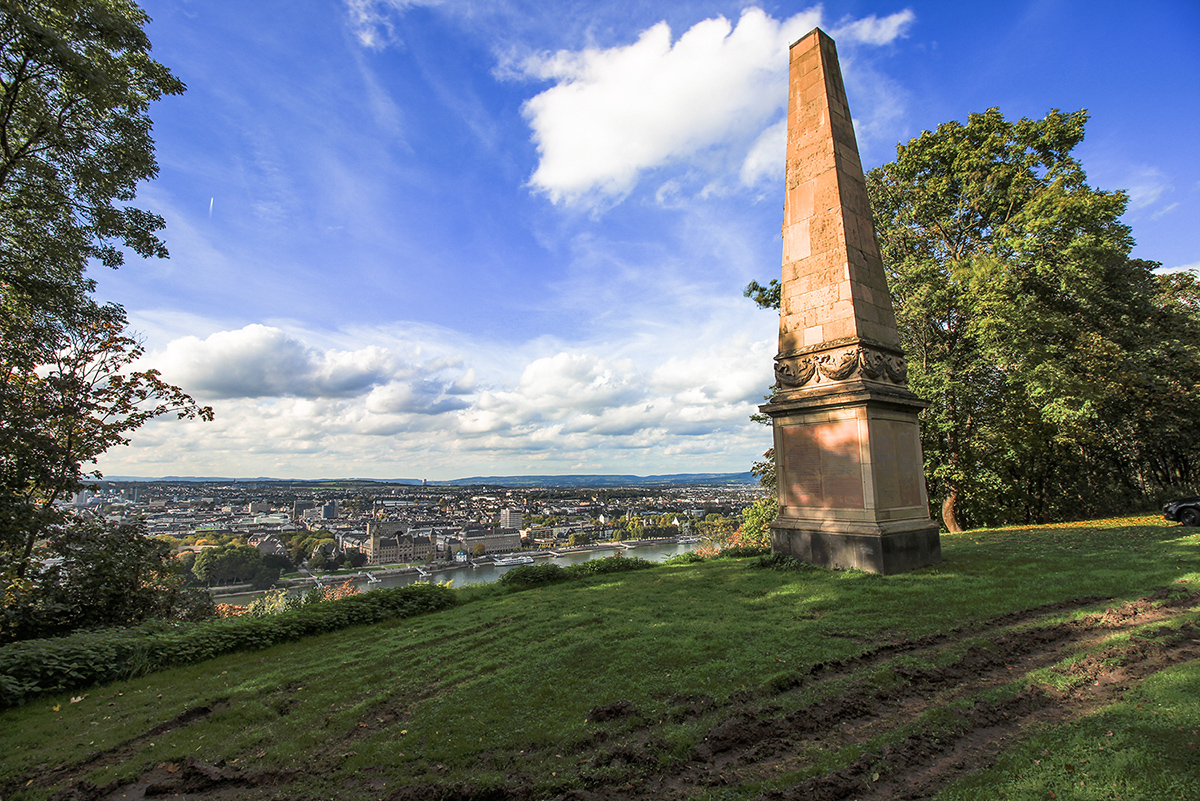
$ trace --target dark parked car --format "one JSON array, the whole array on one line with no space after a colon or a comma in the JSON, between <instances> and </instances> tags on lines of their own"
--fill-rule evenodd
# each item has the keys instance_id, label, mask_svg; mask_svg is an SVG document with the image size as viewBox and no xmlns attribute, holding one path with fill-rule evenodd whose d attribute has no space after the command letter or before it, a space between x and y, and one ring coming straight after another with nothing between
<instances>
[{"instance_id":1,"label":"dark parked car","mask_svg":"<svg viewBox=\"0 0 1200 801\"><path fill-rule=\"evenodd\" d=\"M1164 517L1168 520L1181 522L1184 526L1195 526L1200 525L1200 497L1190 497L1170 502L1163 507Z\"/></svg>"}]
</instances>

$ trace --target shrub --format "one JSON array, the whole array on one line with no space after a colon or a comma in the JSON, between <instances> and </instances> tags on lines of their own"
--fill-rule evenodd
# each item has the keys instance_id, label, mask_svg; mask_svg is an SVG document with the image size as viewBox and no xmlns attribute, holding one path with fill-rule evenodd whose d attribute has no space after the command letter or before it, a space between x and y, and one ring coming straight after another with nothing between
<instances>
[{"instance_id":1,"label":"shrub","mask_svg":"<svg viewBox=\"0 0 1200 801\"><path fill-rule=\"evenodd\" d=\"M563 568L553 564L527 565L514 568L500 577L500 583L513 588L520 589L571 580L578 580L592 576L656 567L656 563L636 557L626 557L618 554L610 557L589 560Z\"/></svg>"},{"instance_id":2,"label":"shrub","mask_svg":"<svg viewBox=\"0 0 1200 801\"><path fill-rule=\"evenodd\" d=\"M723 548L717 555L718 558L742 558L754 556L764 556L769 555L771 551L769 546L753 545L736 545Z\"/></svg>"},{"instance_id":3,"label":"shrub","mask_svg":"<svg viewBox=\"0 0 1200 801\"><path fill-rule=\"evenodd\" d=\"M568 566L564 571L571 578L581 578L596 575L644 569L654 567L656 563L636 557L626 557L619 555L591 560Z\"/></svg>"},{"instance_id":4,"label":"shrub","mask_svg":"<svg viewBox=\"0 0 1200 801\"><path fill-rule=\"evenodd\" d=\"M265 617L278 614L295 607L289 605L289 592L284 588L266 593L243 608L242 614L252 617Z\"/></svg>"},{"instance_id":5,"label":"shrub","mask_svg":"<svg viewBox=\"0 0 1200 801\"><path fill-rule=\"evenodd\" d=\"M559 565L546 563L544 564L524 565L516 567L502 575L499 580L500 584L513 587L525 587L549 584L567 580L569 577Z\"/></svg>"},{"instance_id":6,"label":"shrub","mask_svg":"<svg viewBox=\"0 0 1200 801\"><path fill-rule=\"evenodd\" d=\"M448 608L458 603L455 594L445 586L416 584L307 605L264 617L243 616L195 623L174 624L159 620L132 627L79 632L62 638L27 640L0 647L0 708L18 705L39 694L75 689L95 684L134 677L170 667L195 663L227 653L259 649L293 640L393 618L404 618Z\"/></svg>"},{"instance_id":7,"label":"shrub","mask_svg":"<svg viewBox=\"0 0 1200 801\"><path fill-rule=\"evenodd\" d=\"M664 560L663 564L668 565L683 565L701 563L707 560L704 556L693 551L687 551Z\"/></svg>"},{"instance_id":8,"label":"shrub","mask_svg":"<svg viewBox=\"0 0 1200 801\"><path fill-rule=\"evenodd\" d=\"M813 565L799 561L790 555L779 553L772 553L770 554L761 556L758 561L754 566L763 569L812 571L822 569Z\"/></svg>"}]
</instances>

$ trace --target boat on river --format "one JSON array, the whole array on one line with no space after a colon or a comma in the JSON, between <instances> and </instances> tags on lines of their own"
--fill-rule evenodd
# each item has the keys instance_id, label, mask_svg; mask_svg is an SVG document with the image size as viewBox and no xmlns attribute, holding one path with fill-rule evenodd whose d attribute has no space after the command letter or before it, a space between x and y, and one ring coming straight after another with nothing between
<instances>
[{"instance_id":1,"label":"boat on river","mask_svg":"<svg viewBox=\"0 0 1200 801\"><path fill-rule=\"evenodd\" d=\"M492 561L495 566L507 566L533 564L534 560L532 556L523 555L521 556L507 557L497 558Z\"/></svg>"}]
</instances>

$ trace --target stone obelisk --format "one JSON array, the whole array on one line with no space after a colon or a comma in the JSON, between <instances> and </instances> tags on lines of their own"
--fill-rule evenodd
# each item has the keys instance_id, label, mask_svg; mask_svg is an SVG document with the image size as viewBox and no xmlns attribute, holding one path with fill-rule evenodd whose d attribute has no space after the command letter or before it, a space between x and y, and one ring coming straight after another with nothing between
<instances>
[{"instance_id":1,"label":"stone obelisk","mask_svg":"<svg viewBox=\"0 0 1200 801\"><path fill-rule=\"evenodd\" d=\"M791 46L779 349L775 364L776 392L762 409L773 420L780 512L772 527L772 549L816 565L894 573L940 562L938 526L929 516L917 414L926 404L907 389L906 366L872 220L866 187L833 40L818 28Z\"/></svg>"}]
</instances>

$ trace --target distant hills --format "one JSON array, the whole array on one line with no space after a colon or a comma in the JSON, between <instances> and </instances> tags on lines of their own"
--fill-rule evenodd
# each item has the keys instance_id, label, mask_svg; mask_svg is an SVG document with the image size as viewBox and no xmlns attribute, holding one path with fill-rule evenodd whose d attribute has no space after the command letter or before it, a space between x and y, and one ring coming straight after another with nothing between
<instances>
[{"instance_id":1,"label":"distant hills","mask_svg":"<svg viewBox=\"0 0 1200 801\"><path fill-rule=\"evenodd\" d=\"M423 482L429 486L490 486L527 488L544 487L586 488L655 486L670 487L693 485L729 485L758 484L757 480L749 471L738 473L689 473L646 476L589 474L577 475L493 476L477 476L445 480L428 480ZM105 476L101 482L191 482L318 484L336 483L422 485L422 479L370 479L360 478L320 479L281 479L269 477L172 476L154 477L126 476Z\"/></svg>"},{"instance_id":2,"label":"distant hills","mask_svg":"<svg viewBox=\"0 0 1200 801\"><path fill-rule=\"evenodd\" d=\"M749 471L740 473L704 473L659 475L653 476L615 475L511 476L471 477L438 482L429 481L429 484L460 486L471 485L488 485L512 487L606 487L629 486L666 486L728 484L757 484L758 480Z\"/></svg>"}]
</instances>

